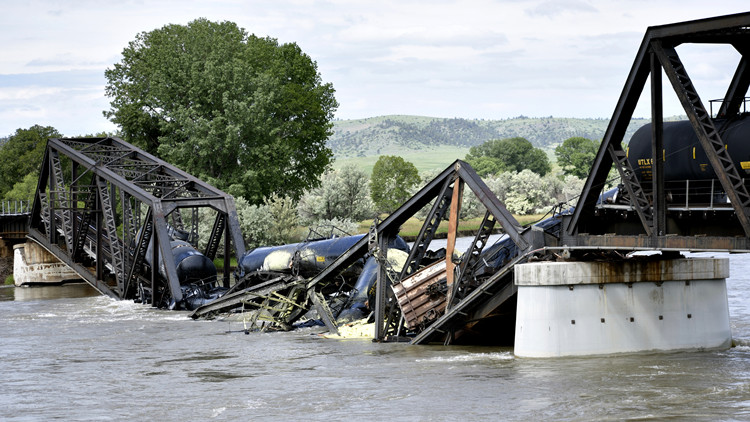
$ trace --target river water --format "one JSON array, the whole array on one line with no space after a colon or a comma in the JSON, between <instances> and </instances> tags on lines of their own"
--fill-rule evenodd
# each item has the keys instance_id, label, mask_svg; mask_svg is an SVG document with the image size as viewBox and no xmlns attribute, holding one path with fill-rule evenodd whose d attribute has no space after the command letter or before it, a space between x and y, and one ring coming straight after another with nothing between
<instances>
[{"instance_id":1,"label":"river water","mask_svg":"<svg viewBox=\"0 0 750 422\"><path fill-rule=\"evenodd\" d=\"M548 359L517 359L509 348L414 346L403 344L379 344L366 340L334 340L321 337L309 329L283 333L243 333L241 323L190 320L185 312L163 311L126 301L115 301L97 294L86 285L34 288L0 288L0 421L72 420L156 420L160 421L235 420L387 420L391 421L518 420L750 420L750 255L702 254L706 256L730 256L729 305L735 347L724 351L621 355L602 357Z\"/></svg>"}]
</instances>

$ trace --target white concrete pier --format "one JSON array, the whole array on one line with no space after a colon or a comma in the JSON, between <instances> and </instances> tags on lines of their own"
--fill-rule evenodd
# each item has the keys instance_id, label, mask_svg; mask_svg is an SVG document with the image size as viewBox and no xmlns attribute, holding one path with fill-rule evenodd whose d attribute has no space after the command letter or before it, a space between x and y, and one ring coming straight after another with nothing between
<instances>
[{"instance_id":1,"label":"white concrete pier","mask_svg":"<svg viewBox=\"0 0 750 422\"><path fill-rule=\"evenodd\" d=\"M53 255L36 243L28 240L25 244L14 245L14 258L13 271L14 285L19 286L37 284L58 284L67 281L81 281L80 276L68 266L61 262Z\"/></svg>"},{"instance_id":2,"label":"white concrete pier","mask_svg":"<svg viewBox=\"0 0 750 422\"><path fill-rule=\"evenodd\" d=\"M725 279L729 276L729 259L702 258L665 260L650 260L641 258L614 262L543 262L518 265L515 269L515 282L518 287L518 298L514 353L521 357L551 357L595 355L638 352L728 348L732 344Z\"/></svg>"}]
</instances>

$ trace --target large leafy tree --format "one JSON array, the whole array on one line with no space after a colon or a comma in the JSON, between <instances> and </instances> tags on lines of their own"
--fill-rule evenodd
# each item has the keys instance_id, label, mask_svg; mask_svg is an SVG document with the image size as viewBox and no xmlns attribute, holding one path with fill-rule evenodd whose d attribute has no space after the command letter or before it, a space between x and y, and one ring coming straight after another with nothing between
<instances>
[{"instance_id":1,"label":"large leafy tree","mask_svg":"<svg viewBox=\"0 0 750 422\"><path fill-rule=\"evenodd\" d=\"M412 189L420 183L418 171L412 162L405 161L402 157L394 156L380 156L374 165L370 181L371 195L373 202L379 212L391 212L395 210L403 203L411 197L412 193Z\"/></svg>"},{"instance_id":2,"label":"large leafy tree","mask_svg":"<svg viewBox=\"0 0 750 422\"><path fill-rule=\"evenodd\" d=\"M8 199L29 199L33 195L48 137L49 138L63 137L54 127L36 125L26 129L19 129L5 141L0 148L0 197ZM13 189L13 195L8 195Z\"/></svg>"},{"instance_id":3,"label":"large leafy tree","mask_svg":"<svg viewBox=\"0 0 750 422\"><path fill-rule=\"evenodd\" d=\"M549 172L551 168L546 154L543 150L536 148L525 138L516 137L496 140L490 140L480 145L471 148L465 159L477 172L480 176L493 175L510 171L518 172L527 169L542 176Z\"/></svg>"},{"instance_id":4,"label":"large leafy tree","mask_svg":"<svg viewBox=\"0 0 750 422\"><path fill-rule=\"evenodd\" d=\"M125 139L234 195L241 195L253 204L259 204L272 193L297 197L307 188L317 185L319 176L329 165L333 155L325 142L332 132L331 120L337 105L332 84L322 82L315 62L294 43L280 44L274 39L249 35L235 24L198 19L185 25L170 25L137 35L122 52L123 60L104 72L107 80L106 93L111 99L111 108L103 114L119 126Z\"/></svg>"},{"instance_id":5,"label":"large leafy tree","mask_svg":"<svg viewBox=\"0 0 750 422\"><path fill-rule=\"evenodd\" d=\"M559 146L555 150L555 155L558 163L565 174L575 176L579 178L586 178L598 151L599 145L596 141L581 137L572 137L567 139Z\"/></svg>"}]
</instances>

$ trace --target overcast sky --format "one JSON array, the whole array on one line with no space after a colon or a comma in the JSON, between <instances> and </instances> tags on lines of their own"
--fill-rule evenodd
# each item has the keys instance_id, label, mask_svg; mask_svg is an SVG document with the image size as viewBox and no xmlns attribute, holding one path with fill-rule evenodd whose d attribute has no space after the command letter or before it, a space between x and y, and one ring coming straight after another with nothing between
<instances>
[{"instance_id":1,"label":"overcast sky","mask_svg":"<svg viewBox=\"0 0 750 422\"><path fill-rule=\"evenodd\" d=\"M296 42L318 65L323 81L333 83L340 106L335 117L350 119L392 114L494 119L519 116L610 117L646 28L657 25L747 11L748 1L644 0L509 0L353 1L222 0L204 1L51 0L3 1L0 19L0 137L37 124L55 127L67 137L118 129L101 115L110 105L104 94L104 70L120 60L122 49L139 33L171 24L184 24L201 16L216 21L231 20L250 33L277 38L281 42ZM677 49L704 101L722 97L740 56L730 48L685 46ZM666 101L666 115L684 114L676 101ZM635 114L646 118L650 111L641 105Z\"/></svg>"}]
</instances>

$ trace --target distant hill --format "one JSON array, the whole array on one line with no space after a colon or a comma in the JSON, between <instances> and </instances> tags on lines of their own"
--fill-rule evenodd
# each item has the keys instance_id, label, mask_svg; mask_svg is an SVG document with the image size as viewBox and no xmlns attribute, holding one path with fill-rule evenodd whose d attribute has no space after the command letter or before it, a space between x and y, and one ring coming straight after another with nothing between
<instances>
[{"instance_id":1,"label":"distant hill","mask_svg":"<svg viewBox=\"0 0 750 422\"><path fill-rule=\"evenodd\" d=\"M399 150L405 149L416 150L445 145L461 147L471 147L492 139L499 139L519 136L527 139L534 145L543 149L554 148L567 138L578 136L598 140L602 138L609 121L605 119L557 118L553 117L531 118L523 116L501 120L473 120L457 118L440 118L415 116L392 115L363 119L334 121L334 133L328 144L337 157L365 156L375 154L383 154L392 149ZM646 119L633 119L628 129L626 140L638 128L650 121Z\"/></svg>"},{"instance_id":2,"label":"distant hill","mask_svg":"<svg viewBox=\"0 0 750 422\"><path fill-rule=\"evenodd\" d=\"M390 115L363 119L334 121L334 133L327 143L336 157L336 167L352 162L369 171L379 155L399 155L415 163L420 171L435 168L442 168L457 158L463 159L469 148L483 143L488 140L515 137L524 137L537 147L544 149L552 157L554 148L570 137L578 136L601 141L610 120L600 118L594 119L542 117L534 118L523 116L501 120L470 119L396 115ZM639 128L650 121L650 119L632 119L626 133L626 141Z\"/></svg>"}]
</instances>

